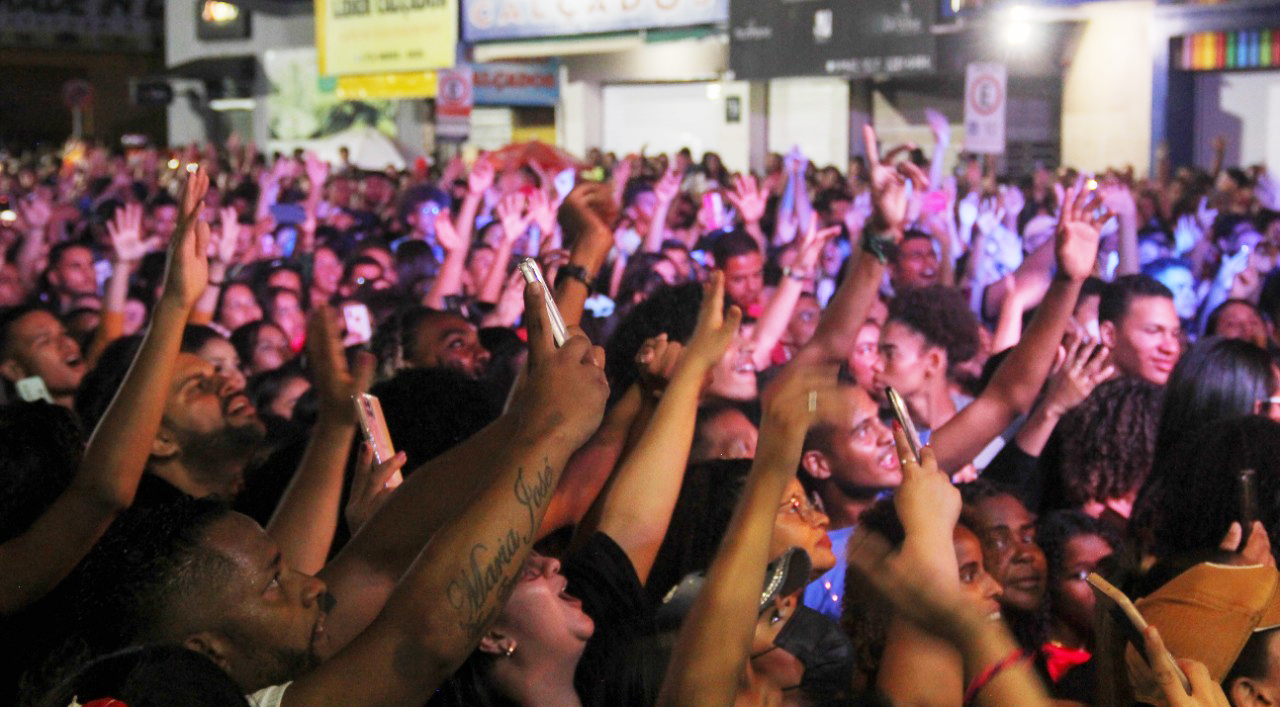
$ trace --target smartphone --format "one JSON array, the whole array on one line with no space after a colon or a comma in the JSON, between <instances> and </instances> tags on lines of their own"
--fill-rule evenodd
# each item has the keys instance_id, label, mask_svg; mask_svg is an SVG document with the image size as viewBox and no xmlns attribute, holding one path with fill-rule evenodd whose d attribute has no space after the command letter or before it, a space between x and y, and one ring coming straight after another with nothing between
<instances>
[{"instance_id":1,"label":"smartphone","mask_svg":"<svg viewBox=\"0 0 1280 707\"><path fill-rule=\"evenodd\" d=\"M353 396L362 430L365 438L373 450L375 461L380 464L390 459L395 453L379 399L375 396L368 394L362 393Z\"/></svg>"},{"instance_id":2,"label":"smartphone","mask_svg":"<svg viewBox=\"0 0 1280 707\"><path fill-rule=\"evenodd\" d=\"M723 198L719 192L713 191L703 194L703 205L713 216L713 221L708 225L713 231L722 229L724 222L724 213Z\"/></svg>"},{"instance_id":3,"label":"smartphone","mask_svg":"<svg viewBox=\"0 0 1280 707\"><path fill-rule=\"evenodd\" d=\"M346 327L347 335L344 345L362 344L368 342L372 337L372 329L370 315L367 305L361 303L350 303L343 306L343 313Z\"/></svg>"},{"instance_id":4,"label":"smartphone","mask_svg":"<svg viewBox=\"0 0 1280 707\"><path fill-rule=\"evenodd\" d=\"M563 346L567 338L566 328L562 317L552 295L551 290L544 279L541 269L536 260L532 258L524 258L519 262L518 267L527 283L538 282L542 287L543 297L551 325L554 342L557 347Z\"/></svg>"},{"instance_id":5,"label":"smartphone","mask_svg":"<svg viewBox=\"0 0 1280 707\"><path fill-rule=\"evenodd\" d=\"M572 190L574 186L576 174L574 168L568 168L556 174L553 179L553 183L556 193L560 200L564 200Z\"/></svg>"},{"instance_id":6,"label":"smartphone","mask_svg":"<svg viewBox=\"0 0 1280 707\"><path fill-rule=\"evenodd\" d=\"M1240 506L1239 519L1242 531L1242 545L1246 542L1253 522L1259 519L1256 473L1254 469L1244 469L1239 472L1237 479Z\"/></svg>"},{"instance_id":7,"label":"smartphone","mask_svg":"<svg viewBox=\"0 0 1280 707\"><path fill-rule=\"evenodd\" d=\"M15 383L15 387L19 396L23 401L30 402L42 401L50 403L54 402L45 384L40 376L31 376L20 380Z\"/></svg>"},{"instance_id":8,"label":"smartphone","mask_svg":"<svg viewBox=\"0 0 1280 707\"><path fill-rule=\"evenodd\" d=\"M907 440L916 461L919 462L921 458L920 452L921 446L918 433L910 417L904 400L898 392L891 387L886 387L886 395L890 403L894 416L906 434Z\"/></svg>"},{"instance_id":9,"label":"smartphone","mask_svg":"<svg viewBox=\"0 0 1280 707\"><path fill-rule=\"evenodd\" d=\"M1187 678L1172 656L1166 650L1163 656L1151 656L1147 653L1144 633L1148 624L1129 598L1121 591L1096 572L1090 572L1086 579L1093 590L1099 602L1110 612L1130 643L1132 643L1149 667L1153 666L1153 659L1165 661L1173 668L1187 694L1191 695L1191 688Z\"/></svg>"},{"instance_id":10,"label":"smartphone","mask_svg":"<svg viewBox=\"0 0 1280 707\"><path fill-rule=\"evenodd\" d=\"M948 201L948 196L946 192L940 189L928 191L925 197L923 207L925 212L931 214L940 213L946 210Z\"/></svg>"}]
</instances>

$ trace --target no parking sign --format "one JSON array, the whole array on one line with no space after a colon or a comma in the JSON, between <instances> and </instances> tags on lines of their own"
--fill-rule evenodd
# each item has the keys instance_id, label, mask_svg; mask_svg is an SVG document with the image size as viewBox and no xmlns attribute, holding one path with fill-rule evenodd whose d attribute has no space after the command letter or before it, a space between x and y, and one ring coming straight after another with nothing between
<instances>
[{"instance_id":1,"label":"no parking sign","mask_svg":"<svg viewBox=\"0 0 1280 707\"><path fill-rule=\"evenodd\" d=\"M964 149L969 152L984 154L1003 154L1006 146L1005 130L1007 99L1007 73L1004 64L984 63L969 63L966 70L965 113L965 132Z\"/></svg>"}]
</instances>

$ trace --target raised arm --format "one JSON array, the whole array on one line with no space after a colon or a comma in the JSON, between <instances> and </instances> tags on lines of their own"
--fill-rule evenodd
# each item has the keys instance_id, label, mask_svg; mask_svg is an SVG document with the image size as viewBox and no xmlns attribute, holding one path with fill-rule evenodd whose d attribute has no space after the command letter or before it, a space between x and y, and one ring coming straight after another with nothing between
<instances>
[{"instance_id":1,"label":"raised arm","mask_svg":"<svg viewBox=\"0 0 1280 707\"><path fill-rule=\"evenodd\" d=\"M815 281L820 257L825 244L841 230L838 226L817 230L818 218L816 212L810 217L808 228L798 244L799 252L794 263L785 274L765 308L754 329L753 341L754 349L753 357L757 371L770 367L772 351L786 330L806 283Z\"/></svg>"},{"instance_id":2,"label":"raised arm","mask_svg":"<svg viewBox=\"0 0 1280 707\"><path fill-rule=\"evenodd\" d=\"M668 171L654 186L654 193L657 199L649 229L642 248L643 252L659 252L666 232L666 223L671 205L679 193L682 176L674 171Z\"/></svg>"},{"instance_id":3,"label":"raised arm","mask_svg":"<svg viewBox=\"0 0 1280 707\"><path fill-rule=\"evenodd\" d=\"M492 163L484 157L477 160L468 176L468 191L460 208L455 226L458 234L464 243L471 244L475 221L484 198L485 192L492 186L495 176L495 169Z\"/></svg>"},{"instance_id":4,"label":"raised arm","mask_svg":"<svg viewBox=\"0 0 1280 707\"><path fill-rule=\"evenodd\" d=\"M987 387L977 399L936 431L931 441L937 455L939 466L945 470L954 471L965 465L1017 417L1030 409L1051 369L1068 320L1072 314L1083 282L1093 271L1098 252L1099 230L1110 214L1104 210L1101 216L1095 215L1100 199L1086 191L1068 190L1054 240L1058 270L1048 291L1019 343L999 367Z\"/></svg>"},{"instance_id":5,"label":"raised arm","mask_svg":"<svg viewBox=\"0 0 1280 707\"><path fill-rule=\"evenodd\" d=\"M838 413L819 409L838 404L834 366L802 367L790 363L765 395L760 444L746 484L720 547L707 573L707 578L682 626L668 666L658 700L658 705L733 705L748 662L755 627L778 504L799 463L805 433L815 414Z\"/></svg>"},{"instance_id":6,"label":"raised arm","mask_svg":"<svg viewBox=\"0 0 1280 707\"><path fill-rule=\"evenodd\" d=\"M646 580L665 536L683 480L692 442L700 391L705 380L736 335L742 313L736 306L724 313L724 275L717 270L706 285L697 325L687 347L681 351L678 342L661 343L649 354L655 357L678 356L679 361L648 425L615 474L603 499L599 527L626 552L642 583Z\"/></svg>"},{"instance_id":7,"label":"raised arm","mask_svg":"<svg viewBox=\"0 0 1280 707\"><path fill-rule=\"evenodd\" d=\"M570 454L590 436L600 421L609 389L597 353L584 337L574 337L561 348L555 349L540 302L541 293L535 284L526 291L530 334L529 377L519 399L499 423L507 433L503 445L486 446L487 457L473 469L489 480L453 521L439 530L426 544L370 626L316 670L292 684L284 698L285 707L352 704L419 705L464 661L501 609L520 575L557 481Z\"/></svg>"},{"instance_id":8,"label":"raised arm","mask_svg":"<svg viewBox=\"0 0 1280 707\"><path fill-rule=\"evenodd\" d=\"M735 179L734 190L726 194L727 198L737 209L739 216L743 219L745 232L754 239L761 253L768 253L769 243L760 224L765 212L767 203L767 193L760 188L754 175L737 175Z\"/></svg>"},{"instance_id":9,"label":"raised arm","mask_svg":"<svg viewBox=\"0 0 1280 707\"><path fill-rule=\"evenodd\" d=\"M916 184L928 184L927 178L917 166L906 161L894 167L881 162L873 127L866 124L864 131L869 166L873 208L871 220L863 229L862 246L850 260L852 270L830 301L811 340L797 354L796 358L810 364L823 362L838 363L846 360L854 346L858 331L866 320L883 279L887 248L901 241L906 223L908 193L905 185L908 177Z\"/></svg>"},{"instance_id":10,"label":"raised arm","mask_svg":"<svg viewBox=\"0 0 1280 707\"><path fill-rule=\"evenodd\" d=\"M478 298L481 302L497 303L508 275L508 267L515 243L527 233L532 219L527 212L527 201L523 194L516 192L504 195L497 208L497 215L500 221L502 236L494 258L493 266L483 282Z\"/></svg>"},{"instance_id":11,"label":"raised arm","mask_svg":"<svg viewBox=\"0 0 1280 707\"><path fill-rule=\"evenodd\" d=\"M560 270L566 275L555 284L555 299L567 327L581 323L584 304L590 293L588 284L593 282L613 246L613 234L609 226L617 218L617 204L606 184L586 182L575 187L560 206L557 215L566 244L571 244L570 262Z\"/></svg>"},{"instance_id":12,"label":"raised arm","mask_svg":"<svg viewBox=\"0 0 1280 707\"><path fill-rule=\"evenodd\" d=\"M207 279L208 226L200 217L203 197L208 187L208 176L200 169L187 180L182 197L180 219L170 244L162 294L155 307L151 324L119 390L93 432L79 470L69 486L26 532L0 546L0 557L0 613L10 613L43 596L67 575L92 547L118 514L132 503L159 427L188 315Z\"/></svg>"},{"instance_id":13,"label":"raised arm","mask_svg":"<svg viewBox=\"0 0 1280 707\"><path fill-rule=\"evenodd\" d=\"M319 413L300 464L266 527L290 565L309 574L316 574L324 565L331 546L340 512L345 468L354 434L356 417L352 396L368 388L377 361L371 353L358 353L355 371L348 371L344 350L338 335L335 315L326 307L317 307L310 313L306 342L308 359L311 363Z\"/></svg>"},{"instance_id":14,"label":"raised arm","mask_svg":"<svg viewBox=\"0 0 1280 707\"><path fill-rule=\"evenodd\" d=\"M435 228L436 240L445 252L445 257L437 276L423 300L424 305L433 309L444 310L446 297L461 293L467 255L470 241L464 240L450 219L450 211L442 210L435 216Z\"/></svg>"}]
</instances>

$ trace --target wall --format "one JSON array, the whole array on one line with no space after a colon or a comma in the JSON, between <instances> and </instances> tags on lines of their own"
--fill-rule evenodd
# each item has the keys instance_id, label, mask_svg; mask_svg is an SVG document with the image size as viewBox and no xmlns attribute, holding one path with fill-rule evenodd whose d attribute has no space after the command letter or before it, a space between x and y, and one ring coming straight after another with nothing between
<instances>
[{"instance_id":1,"label":"wall","mask_svg":"<svg viewBox=\"0 0 1280 707\"><path fill-rule=\"evenodd\" d=\"M799 78L769 80L768 147L769 152L785 153L797 144L812 163L819 166L834 165L844 170L848 163L850 140L850 86L848 80L827 78Z\"/></svg>"},{"instance_id":2,"label":"wall","mask_svg":"<svg viewBox=\"0 0 1280 707\"><path fill-rule=\"evenodd\" d=\"M1280 132L1273 127L1280 124L1280 71L1230 73L1207 72L1195 75L1195 127L1194 152L1196 164L1208 166L1212 160L1212 140L1220 134L1228 139L1225 161L1228 166L1261 162L1272 165L1280 165Z\"/></svg>"},{"instance_id":3,"label":"wall","mask_svg":"<svg viewBox=\"0 0 1280 707\"><path fill-rule=\"evenodd\" d=\"M1145 173L1149 165L1152 105L1151 52L1154 4L1148 0L1084 4L1080 8L1087 20L1064 80L1062 116L1062 159L1064 164L1088 170L1102 170L1109 166L1133 165L1140 173Z\"/></svg>"},{"instance_id":4,"label":"wall","mask_svg":"<svg viewBox=\"0 0 1280 707\"><path fill-rule=\"evenodd\" d=\"M603 126L601 148L622 155L643 150L650 154L664 152L671 154L683 147L690 147L696 159L708 151L716 151L730 170L747 170L752 164L752 85L747 82L725 81L721 82L701 82L607 85L602 90L602 105ZM726 114L726 102L731 97L738 97L740 114L737 122L728 122Z\"/></svg>"}]
</instances>

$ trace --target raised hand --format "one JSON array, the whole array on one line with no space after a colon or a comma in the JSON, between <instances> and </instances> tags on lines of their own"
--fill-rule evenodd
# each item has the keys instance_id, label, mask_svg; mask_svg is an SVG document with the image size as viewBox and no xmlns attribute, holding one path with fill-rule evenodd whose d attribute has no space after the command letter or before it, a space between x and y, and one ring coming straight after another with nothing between
<instances>
[{"instance_id":1,"label":"raised hand","mask_svg":"<svg viewBox=\"0 0 1280 707\"><path fill-rule=\"evenodd\" d=\"M1100 189L1103 205L1119 218L1134 222L1137 217L1137 207L1131 189L1126 185L1121 183L1107 184Z\"/></svg>"},{"instance_id":2,"label":"raised hand","mask_svg":"<svg viewBox=\"0 0 1280 707\"><path fill-rule=\"evenodd\" d=\"M670 341L667 334L663 333L646 339L637 352L636 361L639 371L638 382L646 397L659 398L673 375L684 349L682 343Z\"/></svg>"},{"instance_id":3,"label":"raised hand","mask_svg":"<svg viewBox=\"0 0 1280 707\"><path fill-rule=\"evenodd\" d=\"M386 501L399 485L403 482L402 469L407 460L405 452L398 452L389 459L381 463L375 463L372 450L367 443L362 443L351 484L351 491L344 513L350 533L355 534Z\"/></svg>"},{"instance_id":4,"label":"raised hand","mask_svg":"<svg viewBox=\"0 0 1280 707\"><path fill-rule=\"evenodd\" d=\"M123 264L135 264L158 245L158 238L153 238L144 242L142 234L143 206L137 203L128 203L116 210L106 227L112 244L116 262Z\"/></svg>"},{"instance_id":5,"label":"raised hand","mask_svg":"<svg viewBox=\"0 0 1280 707\"><path fill-rule=\"evenodd\" d=\"M532 215L528 213L526 196L519 191L506 194L499 203L497 209L497 215L499 219L505 241L512 243L527 233L532 220Z\"/></svg>"},{"instance_id":6,"label":"raised hand","mask_svg":"<svg viewBox=\"0 0 1280 707\"><path fill-rule=\"evenodd\" d=\"M694 332L685 348L685 356L690 365L699 365L710 371L720 360L729 346L738 334L742 316L741 310L735 305L730 306L726 313L724 305L725 288L723 272L717 270L713 272L703 288L703 298Z\"/></svg>"},{"instance_id":7,"label":"raised hand","mask_svg":"<svg viewBox=\"0 0 1280 707\"><path fill-rule=\"evenodd\" d=\"M209 277L208 249L211 238L209 225L203 218L203 200L209 185L208 175L202 167L187 177L181 194L179 218L169 244L162 298L174 301L187 310L194 306L206 288Z\"/></svg>"},{"instance_id":8,"label":"raised hand","mask_svg":"<svg viewBox=\"0 0 1280 707\"><path fill-rule=\"evenodd\" d=\"M1060 275L1080 282L1093 273L1097 258L1100 230L1103 224L1113 216L1110 210L1102 207L1099 195L1086 189L1074 187L1066 190L1055 238L1055 251Z\"/></svg>"},{"instance_id":9,"label":"raised hand","mask_svg":"<svg viewBox=\"0 0 1280 707\"><path fill-rule=\"evenodd\" d=\"M1241 524L1233 521L1219 546L1222 550L1239 554L1245 562L1251 565L1257 565L1276 566L1276 562L1271 550L1270 539L1261 521L1254 521L1251 525L1248 538L1244 539Z\"/></svg>"},{"instance_id":10,"label":"raised hand","mask_svg":"<svg viewBox=\"0 0 1280 707\"><path fill-rule=\"evenodd\" d=\"M454 253L466 249L468 245L456 230L451 218L451 212L447 209L443 209L436 214L434 219L435 237L438 244L445 250L446 254Z\"/></svg>"},{"instance_id":11,"label":"raised hand","mask_svg":"<svg viewBox=\"0 0 1280 707\"><path fill-rule=\"evenodd\" d=\"M659 202L668 205L672 203L678 195L680 186L683 177L673 169L665 173L654 186L654 192Z\"/></svg>"},{"instance_id":12,"label":"raised hand","mask_svg":"<svg viewBox=\"0 0 1280 707\"><path fill-rule=\"evenodd\" d=\"M1099 342L1090 342L1072 336L1061 367L1049 379L1044 402L1051 412L1060 416L1082 403L1100 383L1107 381L1116 374L1116 368L1108 364L1110 349Z\"/></svg>"},{"instance_id":13,"label":"raised hand","mask_svg":"<svg viewBox=\"0 0 1280 707\"><path fill-rule=\"evenodd\" d=\"M1181 677L1174 668L1175 659L1166 648L1156 626L1150 625L1144 632L1146 655L1152 656L1151 663L1155 680L1164 696L1167 707L1229 707L1229 703L1220 684L1213 680L1204 664L1194 660L1176 660L1177 667L1181 669L1191 687L1190 695L1184 688Z\"/></svg>"},{"instance_id":14,"label":"raised hand","mask_svg":"<svg viewBox=\"0 0 1280 707\"><path fill-rule=\"evenodd\" d=\"M534 224L538 227L541 237L545 239L554 232L556 225L557 204L550 198L545 190L537 189L528 196L528 212Z\"/></svg>"},{"instance_id":15,"label":"raised hand","mask_svg":"<svg viewBox=\"0 0 1280 707\"><path fill-rule=\"evenodd\" d=\"M43 232L52 219L53 210L52 205L47 198L34 194L30 198L22 199L17 202L19 218L27 231L31 232L38 231Z\"/></svg>"},{"instance_id":16,"label":"raised hand","mask_svg":"<svg viewBox=\"0 0 1280 707\"><path fill-rule=\"evenodd\" d=\"M485 157L480 157L474 164L468 178L468 186L469 192L473 195L481 195L493 185L495 177L495 168L491 161Z\"/></svg>"},{"instance_id":17,"label":"raised hand","mask_svg":"<svg viewBox=\"0 0 1280 707\"><path fill-rule=\"evenodd\" d=\"M618 207L607 184L592 182L582 182L573 189L558 209L557 216L563 231L566 245L573 247L580 238L588 238L596 249L603 248L602 258L612 246L612 235L611 226L618 216Z\"/></svg>"},{"instance_id":18,"label":"raised hand","mask_svg":"<svg viewBox=\"0 0 1280 707\"><path fill-rule=\"evenodd\" d=\"M352 401L353 396L366 390L372 380L376 364L376 357L364 350L357 355L355 371L348 370L346 355L339 336L336 313L327 307L316 307L309 315L307 325L306 348L308 360L311 364L318 407L320 415L327 420L343 424L355 424L357 419L355 407Z\"/></svg>"},{"instance_id":19,"label":"raised hand","mask_svg":"<svg viewBox=\"0 0 1280 707\"><path fill-rule=\"evenodd\" d=\"M761 428L762 439L768 434L779 435L803 435L813 423L819 420L844 419L850 414L848 397L841 392L837 382L837 365L806 365L794 362L783 367L782 371L763 392L761 398L763 417ZM794 473L793 467L788 473Z\"/></svg>"},{"instance_id":20,"label":"raised hand","mask_svg":"<svg viewBox=\"0 0 1280 707\"><path fill-rule=\"evenodd\" d=\"M910 195L906 187L906 181L909 177L916 188L928 189L928 178L921 169L909 161L900 163L895 167L881 162L875 129L868 123L863 129L867 152L869 174L872 196L874 226L900 240L906 225Z\"/></svg>"},{"instance_id":21,"label":"raised hand","mask_svg":"<svg viewBox=\"0 0 1280 707\"><path fill-rule=\"evenodd\" d=\"M950 477L939 470L932 448L925 446L920 448L921 459L917 462L906 437L905 431L895 421L893 431L903 478L902 483L894 495L895 510L908 537L914 540L924 538L931 550L950 550L952 534L961 511L962 503L959 491L953 484ZM954 565L954 554L944 552L941 560L946 560L949 554Z\"/></svg>"},{"instance_id":22,"label":"raised hand","mask_svg":"<svg viewBox=\"0 0 1280 707\"><path fill-rule=\"evenodd\" d=\"M576 448L590 438L601 422L609 391L608 383L603 370L604 352L598 347L593 348L586 336L573 335L558 349L554 343L540 285L533 283L524 287L525 321L528 332L529 354L526 381L511 404L511 410L522 410L524 433L537 437L550 434L562 438L569 448Z\"/></svg>"},{"instance_id":23,"label":"raised hand","mask_svg":"<svg viewBox=\"0 0 1280 707\"><path fill-rule=\"evenodd\" d=\"M768 194L759 188L756 178L752 175L739 175L735 177L734 191L727 193L727 197L734 205L746 223L757 223L762 219L766 209Z\"/></svg>"},{"instance_id":24,"label":"raised hand","mask_svg":"<svg viewBox=\"0 0 1280 707\"><path fill-rule=\"evenodd\" d=\"M804 235L800 239L796 268L804 272L813 272L817 267L820 258L827 243L840 233L840 226L832 226L822 229L818 229L818 215L816 211L811 214L808 226Z\"/></svg>"}]
</instances>

